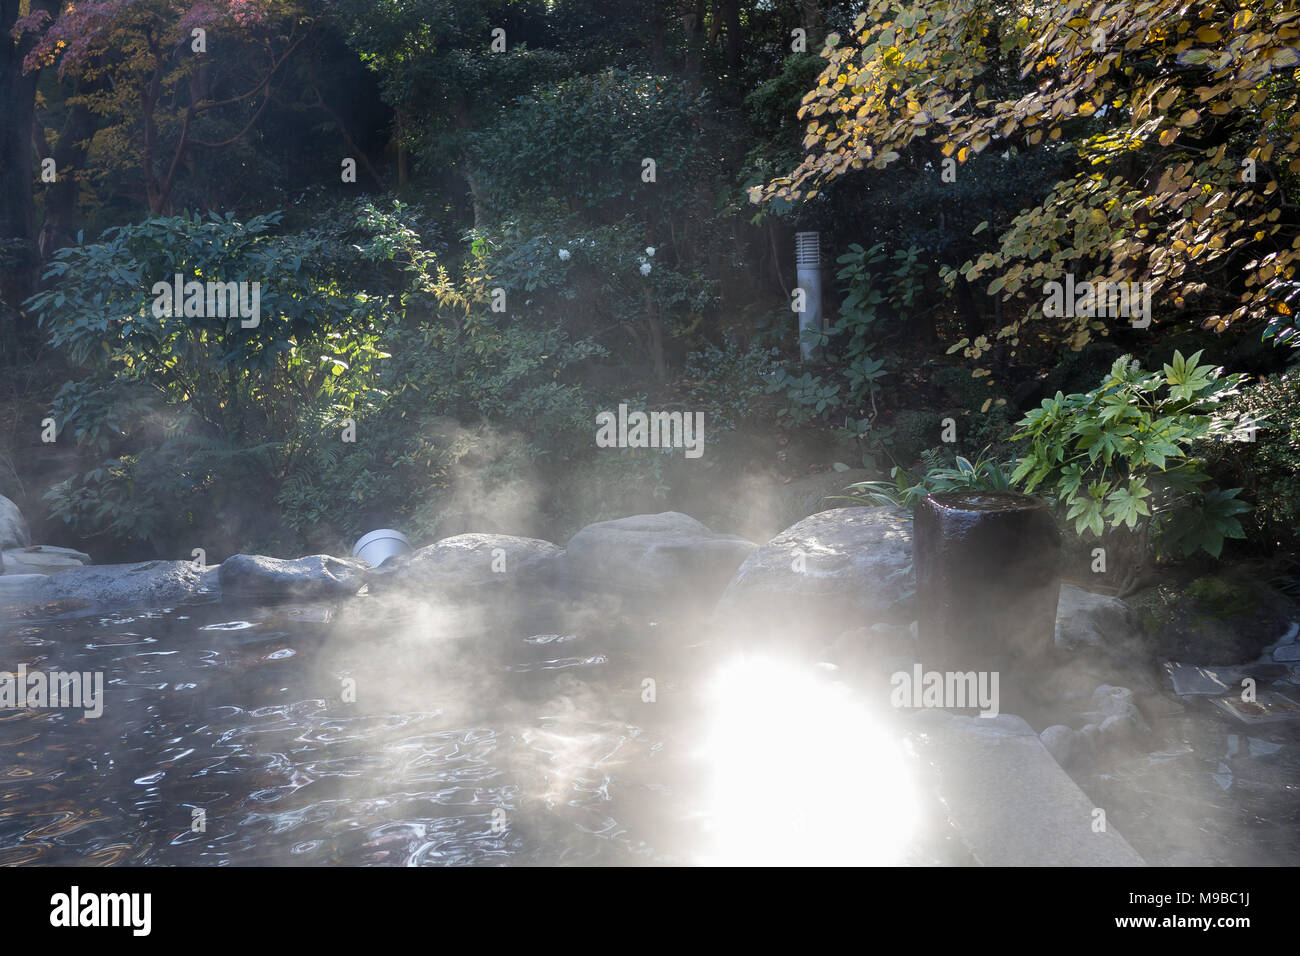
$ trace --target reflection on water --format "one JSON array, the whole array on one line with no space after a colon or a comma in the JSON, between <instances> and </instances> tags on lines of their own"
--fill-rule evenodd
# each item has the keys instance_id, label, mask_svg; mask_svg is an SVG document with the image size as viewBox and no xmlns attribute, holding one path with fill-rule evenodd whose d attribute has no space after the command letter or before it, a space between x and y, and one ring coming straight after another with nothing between
<instances>
[{"instance_id":1,"label":"reflection on water","mask_svg":"<svg viewBox=\"0 0 1300 956\"><path fill-rule=\"evenodd\" d=\"M922 799L899 739L885 732L880 715L874 715L843 685L834 684L793 662L771 657L741 658L725 664L713 688L715 702L704 754L712 776L710 827L712 838L706 861L726 865L894 865L909 861L907 854L915 845Z\"/></svg>"},{"instance_id":2,"label":"reflection on water","mask_svg":"<svg viewBox=\"0 0 1300 956\"><path fill-rule=\"evenodd\" d=\"M726 656L700 635L674 642L671 625L567 626L548 634L517 626L466 630L464 615L403 610L363 600L335 615L329 608L236 608L216 603L156 612L0 623L0 669L103 671L106 707L101 719L85 719L79 710L0 710L0 864L344 865L860 862L916 861L916 806L895 742L847 694L785 665L726 667ZM654 701L643 699L646 678L655 682Z\"/></svg>"}]
</instances>

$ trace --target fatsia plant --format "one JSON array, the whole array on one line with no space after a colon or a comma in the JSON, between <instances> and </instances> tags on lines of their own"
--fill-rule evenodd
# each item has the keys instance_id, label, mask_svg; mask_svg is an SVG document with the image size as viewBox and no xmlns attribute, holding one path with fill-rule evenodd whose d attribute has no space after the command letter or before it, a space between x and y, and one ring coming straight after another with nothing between
<instances>
[{"instance_id":1,"label":"fatsia plant","mask_svg":"<svg viewBox=\"0 0 1300 956\"><path fill-rule=\"evenodd\" d=\"M1176 351L1172 361L1159 371L1145 371L1127 355L1117 360L1100 386L1086 393L1058 394L1024 416L1013 439L1026 441L1029 447L1010 478L1027 492L1038 491L1054 499L1078 533L1098 535L1124 528L1136 535L1136 549L1128 563L1121 592L1133 584L1152 544L1159 554L1190 554L1201 548L1217 558L1226 538L1245 537L1237 516L1251 507L1237 497L1241 489L1215 489L1195 450L1208 440L1238 438L1248 423L1222 405L1246 378L1200 362L1201 351L1187 357Z\"/></svg>"}]
</instances>

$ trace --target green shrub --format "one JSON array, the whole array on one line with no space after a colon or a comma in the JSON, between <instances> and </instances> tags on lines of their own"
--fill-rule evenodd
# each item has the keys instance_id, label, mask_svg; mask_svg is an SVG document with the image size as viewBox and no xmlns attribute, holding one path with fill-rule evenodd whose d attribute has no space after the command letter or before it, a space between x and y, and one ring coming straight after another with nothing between
<instances>
[{"instance_id":1,"label":"green shrub","mask_svg":"<svg viewBox=\"0 0 1300 956\"><path fill-rule=\"evenodd\" d=\"M1284 373L1266 377L1252 384L1231 400L1230 408L1248 421L1256 422L1253 441L1221 441L1206 449L1215 473L1234 484L1242 484L1255 501L1255 509L1246 521L1247 536L1265 548L1300 549L1300 432L1300 368L1292 368ZM1247 431L1234 436L1239 439L1250 437Z\"/></svg>"},{"instance_id":2,"label":"green shrub","mask_svg":"<svg viewBox=\"0 0 1300 956\"><path fill-rule=\"evenodd\" d=\"M753 345L743 350L707 345L687 356L685 368L686 378L692 399L706 414L711 430L717 432L733 432L743 424L754 422L756 412L768 411L764 406L764 397L770 391L766 386L781 365L779 350Z\"/></svg>"},{"instance_id":3,"label":"green shrub","mask_svg":"<svg viewBox=\"0 0 1300 956\"><path fill-rule=\"evenodd\" d=\"M60 430L74 434L89 470L54 487L48 496L53 514L86 535L101 533L183 546L204 513L213 517L222 511L221 496L255 502L278 487L304 453L304 423L326 419L359 418L382 397L376 391L387 295L364 288L362 273L373 273L348 246L350 224L279 233L277 213L242 221L213 215L208 220L186 214L108 229L99 240L58 250L46 272L51 287L26 302L55 346L89 373L85 380L67 385L57 398L52 412ZM170 284L178 273L182 280L259 283L259 323L245 328L240 315L171 315L156 293L155 283Z\"/></svg>"},{"instance_id":4,"label":"green shrub","mask_svg":"<svg viewBox=\"0 0 1300 956\"><path fill-rule=\"evenodd\" d=\"M472 137L472 153L482 172L482 191L490 208L498 215L507 210L518 216L550 198L568 204L575 201L588 211L623 215L635 209L659 216L694 201L696 186L712 172L699 118L711 111L707 93L693 93L681 79L610 68L597 74L574 77L519 98L502 109L493 122ZM642 180L644 158L655 159L655 181L650 184Z\"/></svg>"},{"instance_id":5,"label":"green shrub","mask_svg":"<svg viewBox=\"0 0 1300 956\"><path fill-rule=\"evenodd\" d=\"M902 409L893 416L894 438L893 450L900 463L907 467L918 461L924 451L936 448L940 443L943 413L914 409Z\"/></svg>"},{"instance_id":6,"label":"green shrub","mask_svg":"<svg viewBox=\"0 0 1300 956\"><path fill-rule=\"evenodd\" d=\"M917 504L929 494L964 491L1011 491L1009 473L1013 463L1003 463L988 454L986 450L973 462L962 456L956 456L952 466L943 465L941 455L935 449L922 452L922 469L918 476L898 466L891 469L891 481L868 481L855 483L846 490L851 493L843 499L852 503L873 506L896 506L914 510Z\"/></svg>"},{"instance_id":7,"label":"green shrub","mask_svg":"<svg viewBox=\"0 0 1300 956\"><path fill-rule=\"evenodd\" d=\"M1216 490L1196 449L1204 440L1231 434L1239 419L1223 405L1245 378L1199 362L1200 351L1185 359L1179 351L1161 372L1145 372L1126 355L1117 360L1099 387L1085 394L1057 395L1025 415L1014 438L1028 445L1011 479L1028 493L1039 489L1055 501L1079 534L1101 535L1124 527L1138 535L1125 559L1127 574L1123 590L1133 583L1152 546L1157 554L1190 554L1201 548L1217 558L1225 539L1245 536L1237 516L1251 507L1236 498L1241 489Z\"/></svg>"},{"instance_id":8,"label":"green shrub","mask_svg":"<svg viewBox=\"0 0 1300 956\"><path fill-rule=\"evenodd\" d=\"M85 468L49 490L50 512L82 534L148 541L163 553L249 549L343 548L373 520L405 520L416 533L437 530L453 471L463 477L469 466L485 491L543 463L560 468L591 449L592 399L563 377L574 364L603 353L592 341L574 337L554 318L527 324L491 310L488 244L475 241L455 278L425 246L408 209L382 211L361 204L346 219L293 233L276 232L276 215L247 222L180 216L110 230L100 242L60 251L51 270L52 288L30 301L55 344L86 367L87 378L63 388L52 409L61 432L75 436ZM243 329L239 317L157 316L150 309L152 282L182 276L262 281L262 323ZM356 441L342 441L349 421Z\"/></svg>"}]
</instances>

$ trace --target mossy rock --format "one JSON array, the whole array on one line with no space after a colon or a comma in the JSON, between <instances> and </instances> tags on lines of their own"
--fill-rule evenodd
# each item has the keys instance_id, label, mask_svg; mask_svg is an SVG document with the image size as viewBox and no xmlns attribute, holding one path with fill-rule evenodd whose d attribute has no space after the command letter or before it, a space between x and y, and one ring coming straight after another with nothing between
<instances>
[{"instance_id":1,"label":"mossy rock","mask_svg":"<svg viewBox=\"0 0 1300 956\"><path fill-rule=\"evenodd\" d=\"M1127 600L1159 658L1204 665L1223 665L1243 663L1255 659L1266 645L1277 639L1295 614L1294 605L1276 591L1237 572L1230 571L1181 581L1172 576L1158 584L1130 596Z\"/></svg>"},{"instance_id":2,"label":"mossy rock","mask_svg":"<svg viewBox=\"0 0 1300 956\"><path fill-rule=\"evenodd\" d=\"M1258 605L1262 596L1257 593L1257 588L1247 583L1215 575L1206 575L1192 582L1187 592L1198 604L1203 612L1219 620L1238 618L1252 613Z\"/></svg>"}]
</instances>

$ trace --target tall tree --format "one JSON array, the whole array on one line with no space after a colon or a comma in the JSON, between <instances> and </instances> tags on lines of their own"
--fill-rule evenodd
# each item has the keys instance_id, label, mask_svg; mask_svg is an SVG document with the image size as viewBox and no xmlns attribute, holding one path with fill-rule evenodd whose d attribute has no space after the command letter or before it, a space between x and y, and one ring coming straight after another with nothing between
<instances>
[{"instance_id":1,"label":"tall tree","mask_svg":"<svg viewBox=\"0 0 1300 956\"><path fill-rule=\"evenodd\" d=\"M189 4L168 0L103 0L93 3L68 4L40 33L39 41L27 52L23 63L29 73L56 63L61 76L73 75L104 82L86 96L90 109L107 120L101 132L116 148L103 154L105 162L134 162L138 167L145 200L152 214L166 212L177 177L191 149L222 149L236 143L252 129L271 100L275 82L286 62L312 34L318 19L292 0L210 0Z\"/></svg>"},{"instance_id":2,"label":"tall tree","mask_svg":"<svg viewBox=\"0 0 1300 956\"><path fill-rule=\"evenodd\" d=\"M940 147L955 169L987 149L1051 149L1067 173L1041 205L1023 212L1001 230L1001 248L961 267L967 279L993 274L988 292L1028 296L1024 318L1043 317L1043 284L1086 266L1098 280L1150 282L1166 312L1185 309L1216 330L1248 318L1296 338L1294 312L1300 305L1300 225L1294 211L1300 156L1300 16L1293 0L1262 0L1247 7L1228 0L1208 0L1191 8L1179 0L1153 0L1132 4L1061 0L1045 7L980 0L930 0L900 5L893 0L873 0L848 37L828 36L827 66L799 112L808 122L804 144L808 155L790 175L754 192L753 198L814 196L820 185L853 170L888 167L910 149ZM1070 310L1055 335L1078 348L1107 326L1089 310ZM1019 317L997 333L1014 347L1023 336Z\"/></svg>"},{"instance_id":3,"label":"tall tree","mask_svg":"<svg viewBox=\"0 0 1300 956\"><path fill-rule=\"evenodd\" d=\"M0 170L0 278L0 299L14 307L33 291L38 259L33 191L35 178L33 136L38 75L36 71L24 69L24 62L37 43L39 26L50 18L59 0L0 0L0 26L5 29L0 41ZM25 6L28 12L19 17Z\"/></svg>"},{"instance_id":4,"label":"tall tree","mask_svg":"<svg viewBox=\"0 0 1300 956\"><path fill-rule=\"evenodd\" d=\"M547 8L538 3L486 0L472 4L450 0L418 0L376 7L370 0L340 0L332 11L350 45L379 76L384 98L395 113L393 139L397 149L399 186L410 179L409 157L414 154L429 164L452 169L463 178L472 197L476 225L482 223L482 187L467 144L483 119L531 88L569 74L569 37L547 49Z\"/></svg>"}]
</instances>

